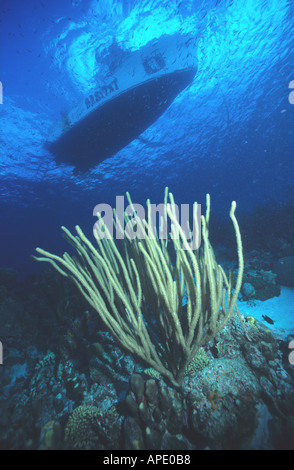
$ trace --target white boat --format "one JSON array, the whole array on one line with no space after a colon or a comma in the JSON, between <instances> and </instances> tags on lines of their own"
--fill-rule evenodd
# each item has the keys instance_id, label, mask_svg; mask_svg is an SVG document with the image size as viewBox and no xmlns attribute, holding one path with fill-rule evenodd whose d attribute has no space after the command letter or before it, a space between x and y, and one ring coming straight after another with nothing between
<instances>
[{"instance_id":1,"label":"white boat","mask_svg":"<svg viewBox=\"0 0 294 470\"><path fill-rule=\"evenodd\" d=\"M55 157L56 161L75 166L79 170L84 171L96 166L100 162L112 156L136 138L157 119L169 106L177 95L192 82L197 70L197 44L196 39L177 34L172 36L164 36L147 44L137 51L127 56L112 74L84 97L83 101L58 122L47 146L50 151Z\"/></svg>"}]
</instances>

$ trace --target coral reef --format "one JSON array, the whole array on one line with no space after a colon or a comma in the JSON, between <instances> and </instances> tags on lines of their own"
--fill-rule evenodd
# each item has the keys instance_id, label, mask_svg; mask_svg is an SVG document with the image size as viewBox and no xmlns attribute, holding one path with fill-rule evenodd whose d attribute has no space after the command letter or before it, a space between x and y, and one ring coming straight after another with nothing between
<instances>
[{"instance_id":1,"label":"coral reef","mask_svg":"<svg viewBox=\"0 0 294 470\"><path fill-rule=\"evenodd\" d=\"M1 430L0 449L47 449L92 448L104 450L152 449L165 450L224 449L294 449L294 367L289 360L289 343L294 337L294 333L286 338L270 331L267 326L251 316L243 317L240 303L241 316L234 314L219 333L199 349L198 353L186 368L181 388L166 383L157 371L145 368L145 364L120 348L103 326L96 314L76 291L68 280L48 271L22 281L16 281L16 274L2 270L0 290L0 338L3 345L3 365L0 370L0 426ZM272 256L262 251L252 251L245 256L247 273L254 274L272 288ZM224 258L223 266L228 270L236 268L236 262ZM84 432L83 438L74 433L73 423ZM94 414L82 413L93 406ZM242 295L245 301L243 284Z\"/></svg>"}]
</instances>

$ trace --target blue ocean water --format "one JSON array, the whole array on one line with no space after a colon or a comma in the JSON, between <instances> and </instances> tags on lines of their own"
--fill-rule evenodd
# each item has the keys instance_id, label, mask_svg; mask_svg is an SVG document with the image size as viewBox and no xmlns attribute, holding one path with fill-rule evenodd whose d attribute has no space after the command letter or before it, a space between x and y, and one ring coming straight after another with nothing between
<instances>
[{"instance_id":1,"label":"blue ocean water","mask_svg":"<svg viewBox=\"0 0 294 470\"><path fill-rule=\"evenodd\" d=\"M148 197L157 202L162 201L165 186L169 187L178 203L205 202L205 193L210 192L214 211L221 216L227 216L231 200L237 200L238 214L254 210L257 206L272 203L282 204L293 189L294 161L294 106L289 103L289 83L293 78L293 3L287 0L255 1L109 1L41 1L1 0L1 80L3 87L3 102L0 106L1 120L1 201L0 212L2 245L0 265L12 267L25 274L36 269L29 257L37 246L59 250L60 225L72 226L79 224L91 230L93 223L92 211L96 204L103 202L115 205L115 196L130 191L133 201L144 203ZM125 51L132 52L164 34L171 35L178 32L198 37L198 71L192 83L174 101L165 113L136 140L85 175L74 176L72 168L55 164L54 157L43 147L52 127L62 112L72 109L95 85L94 74L104 76L103 59L114 40ZM102 55L101 63L94 62L97 51Z\"/></svg>"},{"instance_id":2,"label":"blue ocean water","mask_svg":"<svg viewBox=\"0 0 294 470\"><path fill-rule=\"evenodd\" d=\"M0 449L67 448L132 449L195 449L210 448L275 449L294 448L293 435L294 422L293 367L289 354L294 336L294 99L292 94L294 89L294 4L291 0L21 0L0 0L0 229L0 375ZM232 201L236 201L244 249L245 271L238 307L243 315L243 324L236 318L209 343L194 370L185 376L183 390L167 389L162 381L149 383L144 367L132 356L123 352L108 334L99 318L69 282L49 267L32 259L36 246L58 254L70 249L61 236L61 225L73 230L78 223L91 240L95 218L92 213L97 204L116 205L116 197L130 192L133 202L144 205L148 198L157 204L163 201L165 186L172 192L177 204L205 203L207 192L211 198L211 238L217 258L226 271L236 270L237 250L229 213ZM116 61L111 55L117 46L123 55L132 56L151 41L173 35L194 38L197 43L197 72L191 83L174 99L169 108L139 136L115 154L84 173L77 173L72 166L57 162L46 146L57 120L83 100L110 71L109 64ZM81 428L89 430L85 440L71 432L71 420L75 409L80 411ZM142 416L144 406L153 417ZM278 283L275 272L282 269ZM158 394L166 399L159 403Z\"/></svg>"}]
</instances>

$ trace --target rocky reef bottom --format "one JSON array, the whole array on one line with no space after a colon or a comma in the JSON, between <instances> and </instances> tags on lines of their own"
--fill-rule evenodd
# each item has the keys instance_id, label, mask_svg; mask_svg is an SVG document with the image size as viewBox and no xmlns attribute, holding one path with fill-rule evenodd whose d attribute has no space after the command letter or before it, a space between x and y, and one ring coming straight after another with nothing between
<instances>
[{"instance_id":1,"label":"rocky reef bottom","mask_svg":"<svg viewBox=\"0 0 294 470\"><path fill-rule=\"evenodd\" d=\"M177 389L166 384L159 375L119 349L99 321L97 314L89 309L70 284L49 272L45 272L41 277L28 280L24 283L17 283L7 275L0 287L0 314L1 322L0 337L3 349L3 363L0 367L0 449L48 449L148 450L249 449L294 449L294 366L289 359L289 343L294 337L282 338L274 335L266 325L252 317L234 315L221 332L200 350L188 368L182 387Z\"/></svg>"}]
</instances>

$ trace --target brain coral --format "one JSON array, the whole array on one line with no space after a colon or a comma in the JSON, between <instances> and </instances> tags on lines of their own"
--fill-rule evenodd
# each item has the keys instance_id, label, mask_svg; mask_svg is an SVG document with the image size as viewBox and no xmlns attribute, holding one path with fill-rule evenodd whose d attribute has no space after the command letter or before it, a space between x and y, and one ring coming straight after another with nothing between
<instances>
[{"instance_id":1,"label":"brain coral","mask_svg":"<svg viewBox=\"0 0 294 470\"><path fill-rule=\"evenodd\" d=\"M95 406L91 406L81 405L75 409L69 418L65 430L65 446L69 449L95 449L99 448L99 437L98 432L99 422L101 415L98 408Z\"/></svg>"}]
</instances>

